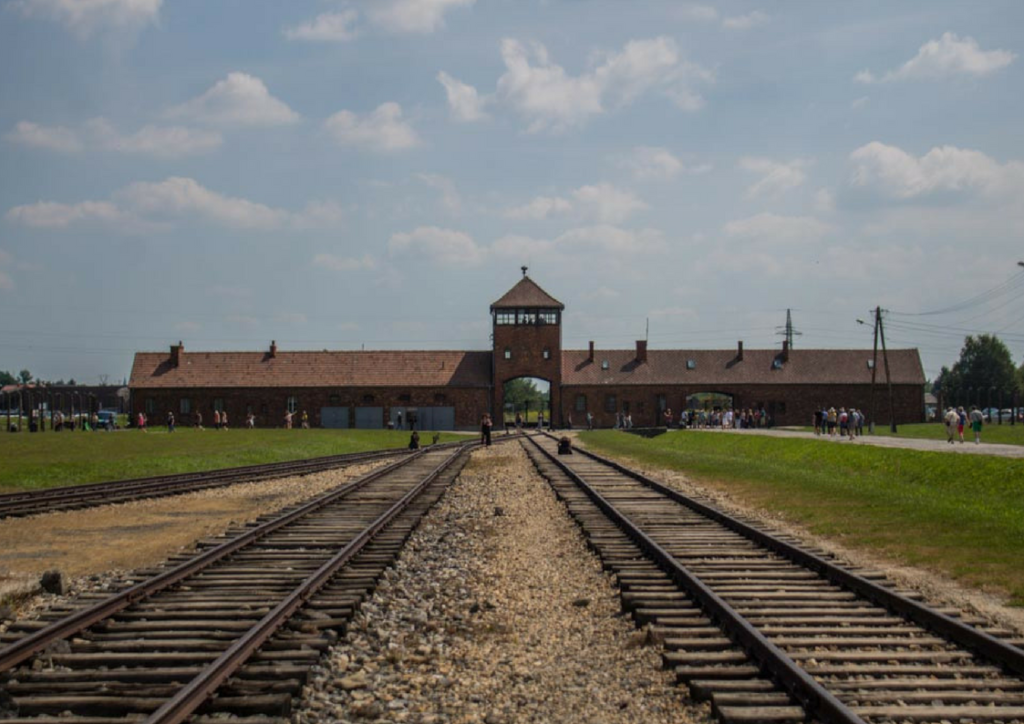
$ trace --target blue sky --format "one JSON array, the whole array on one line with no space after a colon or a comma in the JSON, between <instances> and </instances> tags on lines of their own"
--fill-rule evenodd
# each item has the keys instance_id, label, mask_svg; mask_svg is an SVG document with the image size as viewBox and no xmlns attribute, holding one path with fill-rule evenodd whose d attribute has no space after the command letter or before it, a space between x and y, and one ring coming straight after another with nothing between
<instances>
[{"instance_id":1,"label":"blue sky","mask_svg":"<svg viewBox=\"0 0 1024 724\"><path fill-rule=\"evenodd\" d=\"M1020 39L1024 10L1020 2L737 2L715 3L504 0L215 0L0 0L0 368L86 381L127 376L135 350L165 349L180 338L188 350L263 349L274 338L283 349L489 348L488 305L516 282L525 263L536 281L566 304L565 347L629 348L649 328L652 349L779 345L776 330L791 307L801 347L871 347L871 328L857 324L876 304L891 310L887 339L892 346L919 346L929 378L956 359L966 333L996 332L1024 362L1024 269L1024 88Z\"/></svg>"}]
</instances>

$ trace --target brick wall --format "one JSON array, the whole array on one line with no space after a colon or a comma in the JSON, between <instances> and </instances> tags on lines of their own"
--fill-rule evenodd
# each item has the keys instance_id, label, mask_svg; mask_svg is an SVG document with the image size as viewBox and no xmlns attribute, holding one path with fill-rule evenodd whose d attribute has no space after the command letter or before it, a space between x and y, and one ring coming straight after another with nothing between
<instances>
[{"instance_id":1,"label":"brick wall","mask_svg":"<svg viewBox=\"0 0 1024 724\"><path fill-rule=\"evenodd\" d=\"M574 427L583 427L586 423L586 411L577 410L577 397L584 394L587 408L593 414L595 427L611 427L614 423L616 409L622 412L627 404L635 427L661 425L657 396L663 395L675 421L686 406L687 397L696 393L713 392L732 395L734 409L757 408L763 404L773 415L776 425L811 425L816 406L855 407L869 414L871 403L870 385L835 385L825 386L803 385L749 386L724 389L718 388L671 386L610 386L563 386L562 391L562 419L571 414ZM923 387L919 385L893 385L896 423L923 423ZM876 420L878 424L889 424L889 408L887 392L884 384L875 387ZM608 395L615 395L615 409L605 408Z\"/></svg>"},{"instance_id":2,"label":"brick wall","mask_svg":"<svg viewBox=\"0 0 1024 724\"><path fill-rule=\"evenodd\" d=\"M146 411L147 400L152 402L152 411L149 415L150 425L164 424L168 411L173 411L179 425L192 424L192 415L180 414L180 399L191 399L191 409L202 413L204 426L210 426L213 420L214 400L222 399L231 427L242 427L250 409L256 416L257 427L282 427L289 395L297 397L297 411L307 410L311 426L319 426L319 415L321 407L349 407L350 424L354 425L355 407L383 407L385 420L390 419L390 407L419 407L450 406L455 408L456 428L461 429L477 429L482 415L487 412L490 395L488 388L312 388L290 389L285 388L173 389L135 389L132 396L133 416Z\"/></svg>"},{"instance_id":3,"label":"brick wall","mask_svg":"<svg viewBox=\"0 0 1024 724\"><path fill-rule=\"evenodd\" d=\"M551 383L551 409L556 412L561 406L561 324L556 324L542 325L494 325L494 386L493 409L496 420L500 419L503 406L503 383L521 377L535 377L547 380ZM550 350L550 358L546 360L542 357L544 348ZM511 351L511 360L506 360L504 356L506 347Z\"/></svg>"}]
</instances>

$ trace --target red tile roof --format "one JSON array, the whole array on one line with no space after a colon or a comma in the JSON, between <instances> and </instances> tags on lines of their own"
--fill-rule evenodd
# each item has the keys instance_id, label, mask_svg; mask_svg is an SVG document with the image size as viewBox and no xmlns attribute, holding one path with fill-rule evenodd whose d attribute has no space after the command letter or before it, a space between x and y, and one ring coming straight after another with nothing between
<instances>
[{"instance_id":1,"label":"red tile roof","mask_svg":"<svg viewBox=\"0 0 1024 724\"><path fill-rule=\"evenodd\" d=\"M525 275L520 281L502 297L491 305L491 312L496 309L517 308L523 307L534 308L538 307L564 309L564 305L546 292L530 278Z\"/></svg>"},{"instance_id":2,"label":"red tile roof","mask_svg":"<svg viewBox=\"0 0 1024 724\"><path fill-rule=\"evenodd\" d=\"M272 359L267 352L184 352L181 366L173 367L167 352L140 352L135 355L129 386L136 388L372 387L489 387L491 372L491 353L456 351L351 351L289 352L279 351Z\"/></svg>"},{"instance_id":3,"label":"red tile roof","mask_svg":"<svg viewBox=\"0 0 1024 724\"><path fill-rule=\"evenodd\" d=\"M872 350L823 350L801 349L789 351L789 360L776 369L773 363L782 356L779 349L745 350L743 361L736 360L736 350L649 350L647 363L636 362L636 350L596 350L594 362L588 362L589 352L585 350L565 350L562 354L562 385L660 385L821 384L870 384L871 370L866 363L872 358ZM925 376L917 349L888 351L893 384L925 384ZM879 351L876 383L885 384L884 365ZM602 370L602 360L609 361L609 370ZM687 360L694 360L694 369L687 369Z\"/></svg>"}]
</instances>

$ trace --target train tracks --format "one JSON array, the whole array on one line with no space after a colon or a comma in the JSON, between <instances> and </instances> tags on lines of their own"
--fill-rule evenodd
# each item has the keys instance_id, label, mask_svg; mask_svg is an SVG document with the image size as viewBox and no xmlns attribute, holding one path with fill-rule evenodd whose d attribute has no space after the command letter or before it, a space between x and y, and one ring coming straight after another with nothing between
<instances>
[{"instance_id":1,"label":"train tracks","mask_svg":"<svg viewBox=\"0 0 1024 724\"><path fill-rule=\"evenodd\" d=\"M719 719L731 723L816 721L849 724L884 722L1024 722L1024 653L1010 631L984 627L984 622L961 617L958 611L926 607L913 592L901 592L880 574L840 567L826 554L721 513L706 502L687 497L614 462L580 450L571 456L557 456L553 437L530 437L526 447L535 464L565 503L604 562L618 577L624 607L665 646L664 661L698 698L709 699Z\"/></svg>"},{"instance_id":2,"label":"train tracks","mask_svg":"<svg viewBox=\"0 0 1024 724\"><path fill-rule=\"evenodd\" d=\"M24 724L111 724L133 720L165 724L191 719L214 722L224 715L285 716L311 665L331 643L398 552L409 533L462 467L471 446L433 446L383 467L326 494L205 543L200 553L169 562L163 569L112 596L86 600L84 608L51 612L51 619L18 624L5 634L0 652L0 721Z\"/></svg>"},{"instance_id":3,"label":"train tracks","mask_svg":"<svg viewBox=\"0 0 1024 724\"><path fill-rule=\"evenodd\" d=\"M407 455L406 449L394 449L305 459L260 465L238 467L209 471L125 480L75 486L68 486L0 495L0 518L22 516L151 498L168 496L236 484L286 476L305 475L355 464Z\"/></svg>"}]
</instances>

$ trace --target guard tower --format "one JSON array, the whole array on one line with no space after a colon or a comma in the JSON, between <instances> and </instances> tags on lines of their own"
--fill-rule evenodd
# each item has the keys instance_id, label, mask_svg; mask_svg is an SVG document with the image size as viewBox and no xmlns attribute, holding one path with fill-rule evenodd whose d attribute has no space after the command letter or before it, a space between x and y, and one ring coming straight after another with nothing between
<instances>
[{"instance_id":1,"label":"guard tower","mask_svg":"<svg viewBox=\"0 0 1024 724\"><path fill-rule=\"evenodd\" d=\"M528 269L524 265L522 279L502 297L491 305L493 340L493 376L494 392L493 409L497 415L502 415L505 383L513 379L524 377L536 377L550 382L550 401L552 414L561 410L560 398L561 384L561 315L565 306L546 292L526 275ZM560 420L552 420L560 425Z\"/></svg>"}]
</instances>

